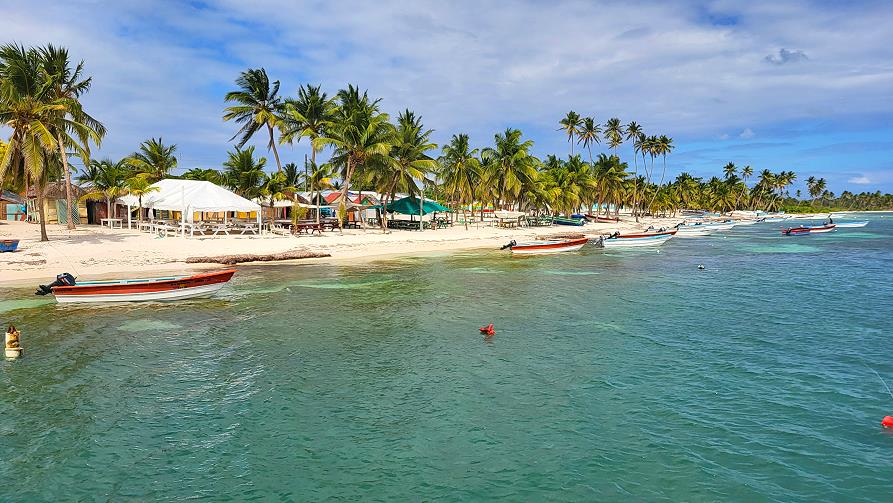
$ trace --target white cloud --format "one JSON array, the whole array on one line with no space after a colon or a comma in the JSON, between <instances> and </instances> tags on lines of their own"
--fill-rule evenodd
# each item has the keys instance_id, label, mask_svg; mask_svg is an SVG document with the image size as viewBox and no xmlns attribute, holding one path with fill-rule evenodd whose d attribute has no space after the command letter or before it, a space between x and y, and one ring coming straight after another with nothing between
<instances>
[{"instance_id":1,"label":"white cloud","mask_svg":"<svg viewBox=\"0 0 893 503\"><path fill-rule=\"evenodd\" d=\"M754 131L750 128L745 128L738 136L739 138L744 139L750 139L754 137L755 135Z\"/></svg>"},{"instance_id":2,"label":"white cloud","mask_svg":"<svg viewBox=\"0 0 893 503\"><path fill-rule=\"evenodd\" d=\"M869 185L873 183L871 179L864 175L862 176L853 177L847 180L848 183L860 185Z\"/></svg>"}]
</instances>

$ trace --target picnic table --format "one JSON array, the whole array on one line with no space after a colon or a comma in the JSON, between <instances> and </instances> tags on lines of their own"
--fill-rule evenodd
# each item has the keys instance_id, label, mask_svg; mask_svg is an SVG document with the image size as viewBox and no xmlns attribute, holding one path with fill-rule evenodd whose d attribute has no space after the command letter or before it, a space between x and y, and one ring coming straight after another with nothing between
<instances>
[{"instance_id":1,"label":"picnic table","mask_svg":"<svg viewBox=\"0 0 893 503\"><path fill-rule=\"evenodd\" d=\"M306 234L311 235L315 232L321 235L323 229L324 223L306 222L299 222L292 225L292 232L295 234Z\"/></svg>"},{"instance_id":2,"label":"picnic table","mask_svg":"<svg viewBox=\"0 0 893 503\"><path fill-rule=\"evenodd\" d=\"M102 226L107 226L111 229L115 228L119 228L123 229L123 219L113 218L105 218L100 220Z\"/></svg>"}]
</instances>

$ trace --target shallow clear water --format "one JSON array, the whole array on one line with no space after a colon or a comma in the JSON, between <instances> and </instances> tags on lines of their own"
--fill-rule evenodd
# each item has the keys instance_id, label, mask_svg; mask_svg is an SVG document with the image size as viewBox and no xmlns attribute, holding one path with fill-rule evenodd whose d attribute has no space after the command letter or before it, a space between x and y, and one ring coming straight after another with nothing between
<instances>
[{"instance_id":1,"label":"shallow clear water","mask_svg":"<svg viewBox=\"0 0 893 503\"><path fill-rule=\"evenodd\" d=\"M39 303L28 290L0 290L0 320L22 328L26 357L0 366L0 501L116 500L430 500L612 500L881 501L893 495L893 434L881 430L880 418L893 412L893 400L869 366L893 384L889 330L893 281L893 216L873 217L868 227L808 237L781 237L776 223L751 226L704 238L672 240L657 250L606 251L590 248L571 255L520 257L489 251L346 266L244 266L220 298L169 305L81 307ZM476 327L494 322L498 335L485 342Z\"/></svg>"}]
</instances>

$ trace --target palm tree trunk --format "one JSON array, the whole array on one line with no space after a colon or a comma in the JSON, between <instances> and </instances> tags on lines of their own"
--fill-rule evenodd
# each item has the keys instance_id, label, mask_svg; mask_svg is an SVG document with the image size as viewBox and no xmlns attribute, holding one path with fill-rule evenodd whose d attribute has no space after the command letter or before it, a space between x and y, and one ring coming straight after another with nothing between
<instances>
[{"instance_id":1,"label":"palm tree trunk","mask_svg":"<svg viewBox=\"0 0 893 503\"><path fill-rule=\"evenodd\" d=\"M274 134L272 125L268 121L267 125L269 133L270 138L270 142L269 144L273 152L277 165L278 173L282 173L282 168L278 152L275 145L274 138Z\"/></svg>"},{"instance_id":2,"label":"palm tree trunk","mask_svg":"<svg viewBox=\"0 0 893 503\"><path fill-rule=\"evenodd\" d=\"M35 189L37 193L38 211L39 216L40 220L40 224L41 242L49 241L46 231L46 220L44 204L45 199L44 192L45 188L41 186L40 182L35 185Z\"/></svg>"},{"instance_id":3,"label":"palm tree trunk","mask_svg":"<svg viewBox=\"0 0 893 503\"><path fill-rule=\"evenodd\" d=\"M74 212L78 211L77 206L73 206L73 199L71 179L71 174L62 138L61 131L57 131L57 140L60 154L64 169L66 184L66 196L67 212L68 216L67 221L67 228L74 231L75 227L74 218L72 214L72 207Z\"/></svg>"},{"instance_id":4,"label":"palm tree trunk","mask_svg":"<svg viewBox=\"0 0 893 503\"><path fill-rule=\"evenodd\" d=\"M111 213L111 198L109 197L107 197L107 218L114 218L114 217Z\"/></svg>"}]
</instances>

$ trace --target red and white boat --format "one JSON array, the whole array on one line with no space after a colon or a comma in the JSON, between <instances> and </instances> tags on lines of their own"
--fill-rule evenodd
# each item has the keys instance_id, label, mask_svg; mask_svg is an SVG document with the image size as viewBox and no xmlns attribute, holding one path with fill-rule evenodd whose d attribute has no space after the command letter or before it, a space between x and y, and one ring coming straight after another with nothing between
<instances>
[{"instance_id":1,"label":"red and white boat","mask_svg":"<svg viewBox=\"0 0 893 503\"><path fill-rule=\"evenodd\" d=\"M52 292L58 303L87 303L153 301L171 301L211 296L221 289L232 277L236 271L231 269L221 271L184 276L162 277L161 278L79 282L73 285L50 286Z\"/></svg>"},{"instance_id":2,"label":"red and white boat","mask_svg":"<svg viewBox=\"0 0 893 503\"><path fill-rule=\"evenodd\" d=\"M810 229L806 227L793 227L795 228L781 229L781 233L786 236L802 236L810 234Z\"/></svg>"},{"instance_id":3,"label":"red and white boat","mask_svg":"<svg viewBox=\"0 0 893 503\"><path fill-rule=\"evenodd\" d=\"M836 229L836 224L825 224L821 226L806 227L810 230L810 234L823 233L830 232Z\"/></svg>"},{"instance_id":4,"label":"red and white boat","mask_svg":"<svg viewBox=\"0 0 893 503\"><path fill-rule=\"evenodd\" d=\"M584 215L588 220L600 223L617 223L621 220L618 218L600 216L589 214Z\"/></svg>"},{"instance_id":5,"label":"red and white boat","mask_svg":"<svg viewBox=\"0 0 893 503\"><path fill-rule=\"evenodd\" d=\"M584 237L583 238L560 240L536 241L521 243L517 243L513 241L503 248L509 248L514 254L541 254L576 251L580 250L590 239Z\"/></svg>"}]
</instances>

